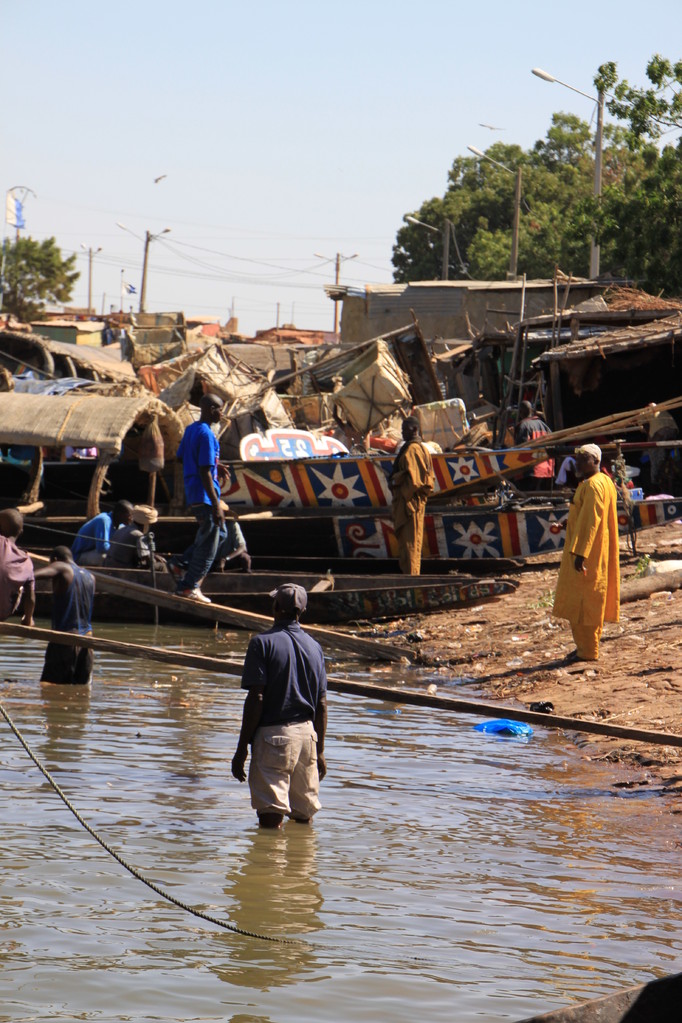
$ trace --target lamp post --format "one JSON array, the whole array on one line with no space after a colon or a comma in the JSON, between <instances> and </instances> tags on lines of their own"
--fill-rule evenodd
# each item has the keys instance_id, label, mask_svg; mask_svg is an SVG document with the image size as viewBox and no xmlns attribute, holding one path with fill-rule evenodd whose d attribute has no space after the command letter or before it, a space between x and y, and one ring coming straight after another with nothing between
<instances>
[{"instance_id":1,"label":"lamp post","mask_svg":"<svg viewBox=\"0 0 682 1023\"><path fill-rule=\"evenodd\" d=\"M94 311L92 305L92 289L93 267L93 259L96 254L102 251L101 246L94 250L83 243L81 243L81 248L85 250L88 254L88 315L92 315Z\"/></svg>"},{"instance_id":2,"label":"lamp post","mask_svg":"<svg viewBox=\"0 0 682 1023\"><path fill-rule=\"evenodd\" d=\"M442 230L425 223L410 215L405 215L403 219L407 222L423 227L432 232L442 236L442 266L441 279L447 281L449 278L449 252L450 232L452 228L451 222L446 219L443 226Z\"/></svg>"},{"instance_id":3,"label":"lamp post","mask_svg":"<svg viewBox=\"0 0 682 1023\"><path fill-rule=\"evenodd\" d=\"M342 261L351 260L358 257L357 253L349 256L345 256L337 252L334 260L335 264L335 285L338 286L340 279L340 266ZM338 300L334 300L334 334L338 333L339 320L338 307ZM313 254L318 258L331 262L331 258L318 253Z\"/></svg>"},{"instance_id":4,"label":"lamp post","mask_svg":"<svg viewBox=\"0 0 682 1023\"><path fill-rule=\"evenodd\" d=\"M559 84L573 91L597 104L597 121L595 137L595 157L593 194L596 200L600 199L602 192L602 166L603 144L603 130L605 95L603 91L599 90L596 96L588 94L561 80L540 68L532 68L532 74L547 82ZM599 276L600 268L600 247L593 234L591 238L590 261L590 277L594 279Z\"/></svg>"},{"instance_id":5,"label":"lamp post","mask_svg":"<svg viewBox=\"0 0 682 1023\"><path fill-rule=\"evenodd\" d=\"M492 164L510 174L516 178L514 204L510 265L508 276L509 280L517 280L519 230L520 224L520 212L522 181L522 170L520 166L514 171L492 158L481 150L469 144L467 148L480 159L486 160Z\"/></svg>"},{"instance_id":6,"label":"lamp post","mask_svg":"<svg viewBox=\"0 0 682 1023\"><path fill-rule=\"evenodd\" d=\"M155 234L148 231L145 232L142 273L141 285L140 289L139 312L141 313L145 312L147 275L149 248L152 241L157 239L162 235L170 232L171 228L166 228ZM131 234L135 237L140 237L133 232L120 222L116 222L118 227Z\"/></svg>"}]
</instances>

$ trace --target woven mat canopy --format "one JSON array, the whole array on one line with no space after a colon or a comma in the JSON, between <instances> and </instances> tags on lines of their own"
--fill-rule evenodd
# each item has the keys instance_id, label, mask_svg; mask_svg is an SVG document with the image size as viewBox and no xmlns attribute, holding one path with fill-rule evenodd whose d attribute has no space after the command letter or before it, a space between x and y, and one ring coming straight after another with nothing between
<instances>
[{"instance_id":1,"label":"woven mat canopy","mask_svg":"<svg viewBox=\"0 0 682 1023\"><path fill-rule=\"evenodd\" d=\"M164 439L164 445L169 457L174 454L182 437L183 427L177 416L168 406L151 396L119 397L72 393L61 397L11 393L0 393L0 443L5 444L58 447L69 445L75 447L97 447L101 454L105 452L117 455L121 452L123 439L128 431L135 425L144 427L156 416Z\"/></svg>"}]
</instances>

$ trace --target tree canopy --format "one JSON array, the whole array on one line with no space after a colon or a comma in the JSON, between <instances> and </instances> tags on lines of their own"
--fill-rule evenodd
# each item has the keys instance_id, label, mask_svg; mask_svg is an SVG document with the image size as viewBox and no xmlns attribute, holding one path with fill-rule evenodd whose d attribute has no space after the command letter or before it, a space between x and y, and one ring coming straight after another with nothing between
<instances>
[{"instance_id":1,"label":"tree canopy","mask_svg":"<svg viewBox=\"0 0 682 1023\"><path fill-rule=\"evenodd\" d=\"M601 243L601 275L632 281L651 291L682 295L682 61L673 63L655 55L645 69L651 86L636 88L618 77L616 63L602 64L593 82L605 94L607 110L620 123L604 125L601 200L594 199L594 143L592 127L575 116L557 112L546 135L529 150L497 142L486 151L486 157L455 157L444 196L428 199L410 215L442 232L450 220L457 245L450 247L448 278L504 279L510 267L516 170L522 169L522 198L519 230L518 273L533 277L551 278L556 267L573 276L588 276L591 236ZM441 278L442 237L417 225L406 223L398 229L393 250L394 279L399 282ZM659 145L674 130L673 144Z\"/></svg>"},{"instance_id":2,"label":"tree canopy","mask_svg":"<svg viewBox=\"0 0 682 1023\"><path fill-rule=\"evenodd\" d=\"M80 275L75 271L76 255L64 259L54 237L39 242L29 237L21 237L6 245L4 256L2 311L12 314L24 322L29 322L42 314L46 303L64 303L70 300L75 282Z\"/></svg>"}]
</instances>

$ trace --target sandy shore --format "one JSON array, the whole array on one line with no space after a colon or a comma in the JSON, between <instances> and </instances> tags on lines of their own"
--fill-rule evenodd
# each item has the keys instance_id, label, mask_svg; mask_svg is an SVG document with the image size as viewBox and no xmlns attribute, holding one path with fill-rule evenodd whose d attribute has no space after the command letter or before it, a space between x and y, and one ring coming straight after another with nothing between
<instances>
[{"instance_id":1,"label":"sandy shore","mask_svg":"<svg viewBox=\"0 0 682 1023\"><path fill-rule=\"evenodd\" d=\"M551 701L556 715L596 720L638 728L682 734L682 591L664 592L622 606L620 623L605 625L598 662L557 665L574 647L569 624L553 618L551 612L560 554L550 559L510 577L520 582L515 593L496 602L460 611L413 617L404 624L424 637L418 645L423 657L443 675L443 692L455 692L448 680L461 675L473 681L456 689L456 695L526 706L535 701ZM663 795L682 795L682 749L572 733L571 737L589 759L613 762L615 787L651 786ZM621 542L621 582L637 577L647 556L657 561L682 558L682 525L673 524L640 533L634 554ZM670 804L673 812L682 812L682 801Z\"/></svg>"}]
</instances>

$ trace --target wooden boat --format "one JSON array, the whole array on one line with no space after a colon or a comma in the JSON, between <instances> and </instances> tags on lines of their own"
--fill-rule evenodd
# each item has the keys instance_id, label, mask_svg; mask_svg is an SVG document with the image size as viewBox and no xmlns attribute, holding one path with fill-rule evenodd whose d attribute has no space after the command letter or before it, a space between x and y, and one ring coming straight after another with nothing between
<instances>
[{"instance_id":1,"label":"wooden boat","mask_svg":"<svg viewBox=\"0 0 682 1023\"><path fill-rule=\"evenodd\" d=\"M387 483L394 459L390 456L350 456L220 463L222 497L235 509L246 508L388 508L391 504L391 496ZM517 475L548 456L542 449L509 449L496 451L473 450L462 453L445 453L432 455L435 478L434 495L455 495L478 485L482 489L496 485L501 478Z\"/></svg>"},{"instance_id":2,"label":"wooden boat","mask_svg":"<svg viewBox=\"0 0 682 1023\"><path fill-rule=\"evenodd\" d=\"M400 575L366 579L361 576L338 577L300 574L291 571L279 573L258 572L248 573L210 573L201 589L216 604L268 615L272 612L271 590L285 581L297 581L308 590L308 606L305 617L306 622L321 624L392 618L458 608L489 601L514 591L517 583L505 580L482 580L464 576L442 575L428 580ZM150 621L150 607L98 590L95 599L95 620L130 621ZM95 575L111 577L151 586L150 572L146 570L115 570L97 569ZM50 616L51 590L48 580L36 580L36 615ZM158 573L155 580L156 588L166 593L175 592L175 580L167 573ZM164 621L186 619L163 610L160 615ZM314 586L328 587L315 591Z\"/></svg>"},{"instance_id":3,"label":"wooden boat","mask_svg":"<svg viewBox=\"0 0 682 1023\"><path fill-rule=\"evenodd\" d=\"M462 510L427 513L425 519L423 550L425 558L522 558L560 550L563 546L569 506L568 501L554 504L520 506L515 504L499 508L478 506ZM397 545L390 517L356 516L337 516L332 521L338 554L344 557L397 557ZM619 506L618 519L621 533L653 527L682 518L682 497L668 500L647 500L632 503L632 521L624 507Z\"/></svg>"},{"instance_id":4,"label":"wooden boat","mask_svg":"<svg viewBox=\"0 0 682 1023\"><path fill-rule=\"evenodd\" d=\"M518 1023L668 1023L679 1019L682 1002L682 974L678 973L641 985L621 990L606 996L525 1019Z\"/></svg>"}]
</instances>

